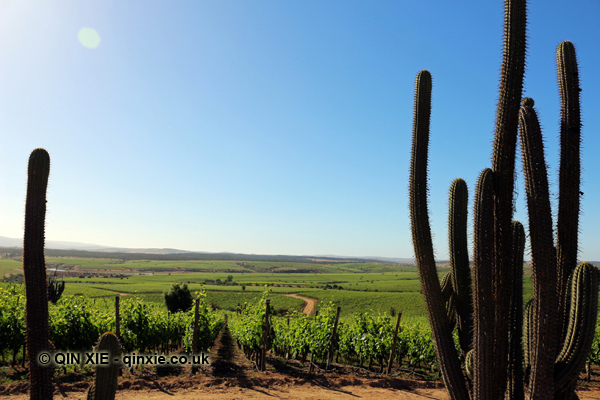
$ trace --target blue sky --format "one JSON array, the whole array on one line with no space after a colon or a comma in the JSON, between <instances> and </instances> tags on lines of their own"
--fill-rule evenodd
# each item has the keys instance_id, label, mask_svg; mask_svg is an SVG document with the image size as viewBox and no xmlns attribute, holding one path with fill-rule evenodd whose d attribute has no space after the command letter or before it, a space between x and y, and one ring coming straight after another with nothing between
<instances>
[{"instance_id":1,"label":"blue sky","mask_svg":"<svg viewBox=\"0 0 600 400\"><path fill-rule=\"evenodd\" d=\"M447 191L456 176L467 180L471 201L478 172L489 166L502 46L503 2L481 2L328 0L250 1L58 1L2 0L0 8L0 236L22 237L27 158L35 147L47 148L52 161L45 238L123 247L169 247L190 250L272 254L413 257L408 206L408 178L415 74L422 69L430 70L434 79L430 150L430 214L437 258L447 259ZM600 102L598 1L537 1L529 5L529 42L524 94L534 98L546 139L546 157L553 196L557 194L559 102L555 58L555 47L563 40L574 41L579 57L583 119L583 187L580 246L581 260L600 260L600 197L598 152L600 148ZM94 48L84 47L77 37L82 28L94 28L102 41ZM516 218L527 224L524 183L519 177Z\"/></svg>"}]
</instances>

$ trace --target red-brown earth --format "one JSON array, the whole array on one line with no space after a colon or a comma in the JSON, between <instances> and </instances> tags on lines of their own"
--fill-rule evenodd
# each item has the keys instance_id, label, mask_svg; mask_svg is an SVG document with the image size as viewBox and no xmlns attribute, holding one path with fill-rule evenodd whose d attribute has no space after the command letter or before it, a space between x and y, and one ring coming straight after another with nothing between
<instances>
[{"instance_id":1,"label":"red-brown earth","mask_svg":"<svg viewBox=\"0 0 600 400\"><path fill-rule=\"evenodd\" d=\"M441 381L422 380L409 372L400 372L390 377L363 369L335 364L330 372L317 369L311 373L308 366L294 360L287 361L275 356L268 357L267 372L259 372L232 341L228 329L223 329L210 352L211 365L202 367L195 376L189 376L189 367L180 371L168 370L171 375L162 376L153 368L136 370L132 373L125 371L119 379L116 399L211 399L357 399L449 399ZM86 399L87 388L92 384L93 372L62 375L56 377L54 399ZM591 382L580 381L577 393L581 400L600 399L600 369L593 369ZM19 400L29 399L28 382L0 384L0 398ZM18 366L14 373L19 372Z\"/></svg>"}]
</instances>

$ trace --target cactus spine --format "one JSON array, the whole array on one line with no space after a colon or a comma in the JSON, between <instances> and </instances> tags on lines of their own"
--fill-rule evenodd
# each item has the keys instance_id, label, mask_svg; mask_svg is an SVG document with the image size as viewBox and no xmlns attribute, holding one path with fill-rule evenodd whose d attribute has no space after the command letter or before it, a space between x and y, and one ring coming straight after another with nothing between
<instances>
[{"instance_id":1,"label":"cactus spine","mask_svg":"<svg viewBox=\"0 0 600 400\"><path fill-rule=\"evenodd\" d=\"M29 157L27 190L25 212L25 227L23 249L23 265L26 295L26 342L30 373L30 400L44 400L53 398L52 369L40 366L37 359L38 353L44 350L48 350L49 344L48 303L46 273L44 251L44 228L46 209L46 195L50 166L50 158L46 150L39 148L33 151Z\"/></svg>"},{"instance_id":2,"label":"cactus spine","mask_svg":"<svg viewBox=\"0 0 600 400\"><path fill-rule=\"evenodd\" d=\"M119 364L113 362L114 357L120 354L121 349L117 336L111 332L105 332L99 339L95 351L103 353L109 353L109 366L98 365L96 368L95 382L89 387L87 400L114 400L117 388L117 381L119 368Z\"/></svg>"},{"instance_id":3,"label":"cactus spine","mask_svg":"<svg viewBox=\"0 0 600 400\"><path fill-rule=\"evenodd\" d=\"M578 74L574 49L570 42L562 42L557 51L557 58L561 99L561 152L558 237L557 249L553 243L553 230L542 135L532 99L526 98L519 109L522 91L525 55L526 1L505 0L505 20L504 53L491 169L486 169L481 173L476 189L474 220L474 255L471 321L460 300L460 293L469 293L468 274L464 273L464 257L462 227L454 221L458 196L455 192L461 183L452 184L449 224L452 271L440 282L435 270L427 207L427 150L429 135L431 76L428 71L420 71L416 83L410 185L411 228L416 259L441 371L451 399L469 399L470 395L458 363L458 354L450 346L454 321L464 333L461 323L473 323L472 351L466 338L461 338L461 352L467 355L466 375L473 380L471 398L477 400L524 399L526 385L528 399L573 399L576 378L590 349L597 317L599 273L591 264L576 269L580 168L580 131ZM524 328L522 324L522 294L524 231L520 222L512 222L515 152L519 126L527 194L532 254L534 297L526 307ZM519 342L523 331L524 352ZM523 355L526 368L523 372Z\"/></svg>"}]
</instances>

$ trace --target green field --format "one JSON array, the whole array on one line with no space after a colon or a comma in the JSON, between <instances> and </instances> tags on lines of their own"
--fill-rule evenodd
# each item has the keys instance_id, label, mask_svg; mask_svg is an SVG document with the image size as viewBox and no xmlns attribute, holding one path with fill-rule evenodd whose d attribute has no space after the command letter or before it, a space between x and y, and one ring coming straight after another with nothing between
<instances>
[{"instance_id":1,"label":"green field","mask_svg":"<svg viewBox=\"0 0 600 400\"><path fill-rule=\"evenodd\" d=\"M342 316L346 317L358 312L370 311L380 313L403 312L403 319L423 321L426 317L423 298L420 293L420 284L416 267L412 265L384 263L334 262L275 262L204 260L122 260L114 258L86 258L48 257L46 261L50 271L55 269L68 271L71 276L66 278L65 295L75 295L108 300L118 294L141 297L148 301L163 304L165 291L174 283L186 283L192 292L206 290L209 303L217 309L235 310L238 304L250 303L258 299L267 285L270 289L273 307L279 311L300 311L304 304L302 300L285 296L285 294L297 294L316 299L318 307L331 301L341 307ZM20 273L21 258L0 258L0 276ZM531 292L530 275L525 273L524 292L527 298ZM440 278L449 268L439 268Z\"/></svg>"}]
</instances>

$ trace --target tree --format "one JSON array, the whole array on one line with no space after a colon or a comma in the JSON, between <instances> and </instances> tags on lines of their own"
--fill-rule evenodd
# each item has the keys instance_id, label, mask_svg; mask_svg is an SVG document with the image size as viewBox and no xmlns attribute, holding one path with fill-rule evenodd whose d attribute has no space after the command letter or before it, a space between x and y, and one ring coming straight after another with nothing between
<instances>
[{"instance_id":1,"label":"tree","mask_svg":"<svg viewBox=\"0 0 600 400\"><path fill-rule=\"evenodd\" d=\"M173 284L169 291L165 293L165 303L168 309L172 313L183 311L187 311L192 308L193 301L192 296L187 284Z\"/></svg>"}]
</instances>

